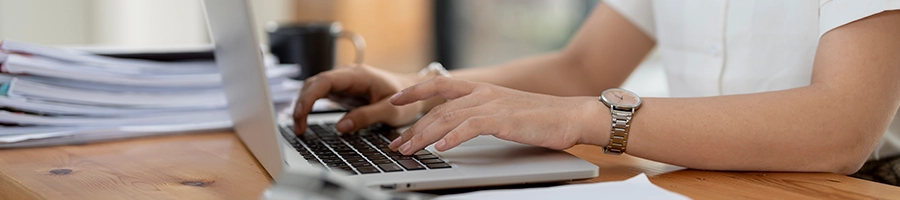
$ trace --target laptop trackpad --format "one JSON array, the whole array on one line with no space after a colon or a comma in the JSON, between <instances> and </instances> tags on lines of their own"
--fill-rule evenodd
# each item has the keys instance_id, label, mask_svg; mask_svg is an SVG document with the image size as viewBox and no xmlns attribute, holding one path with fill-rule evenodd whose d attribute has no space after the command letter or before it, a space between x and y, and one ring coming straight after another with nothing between
<instances>
[{"instance_id":1,"label":"laptop trackpad","mask_svg":"<svg viewBox=\"0 0 900 200\"><path fill-rule=\"evenodd\" d=\"M479 136L449 151L438 153L452 164L470 166L478 166L480 171L489 168L498 167L498 170L508 169L509 164L523 164L530 165L539 162L553 162L573 159L572 156L563 152L540 147L530 146L498 139L491 136Z\"/></svg>"}]
</instances>

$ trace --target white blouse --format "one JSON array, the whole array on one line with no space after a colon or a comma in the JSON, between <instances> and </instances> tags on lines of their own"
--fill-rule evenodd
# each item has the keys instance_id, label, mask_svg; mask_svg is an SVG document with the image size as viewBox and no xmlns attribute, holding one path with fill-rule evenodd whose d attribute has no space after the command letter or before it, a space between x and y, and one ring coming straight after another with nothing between
<instances>
[{"instance_id":1,"label":"white blouse","mask_svg":"<svg viewBox=\"0 0 900 200\"><path fill-rule=\"evenodd\" d=\"M815 53L820 37L825 33L835 28L862 18L888 10L900 9L900 0L742 0L738 1L720 0L607 0L606 3L654 39L666 72L670 95L674 97L694 97L754 93L802 87L810 84ZM900 154L900 117L896 117L869 159L877 159Z\"/></svg>"}]
</instances>

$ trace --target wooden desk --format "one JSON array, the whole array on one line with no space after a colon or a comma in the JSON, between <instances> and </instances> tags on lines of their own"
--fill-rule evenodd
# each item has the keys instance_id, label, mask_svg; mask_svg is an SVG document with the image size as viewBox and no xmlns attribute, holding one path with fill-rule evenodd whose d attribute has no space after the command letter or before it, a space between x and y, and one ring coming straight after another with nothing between
<instances>
[{"instance_id":1,"label":"wooden desk","mask_svg":"<svg viewBox=\"0 0 900 200\"><path fill-rule=\"evenodd\" d=\"M204 134L172 136L85 145L22 149L0 150L0 199L257 199L260 194L272 181L233 133ZM590 182L622 180L640 173L647 173L653 183L669 190L697 199L730 199L739 198L774 199L832 198L837 199L900 199L900 188L835 174L819 173L792 173L726 172L690 170L633 157L603 155L598 147L579 146L568 151L600 166L600 177L578 182Z\"/></svg>"}]
</instances>

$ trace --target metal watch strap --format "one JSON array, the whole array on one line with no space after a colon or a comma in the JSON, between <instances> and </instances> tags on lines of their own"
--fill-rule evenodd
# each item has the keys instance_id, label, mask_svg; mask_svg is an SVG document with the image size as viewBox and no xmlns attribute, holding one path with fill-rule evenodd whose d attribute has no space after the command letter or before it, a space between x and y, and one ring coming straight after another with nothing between
<instances>
[{"instance_id":1,"label":"metal watch strap","mask_svg":"<svg viewBox=\"0 0 900 200\"><path fill-rule=\"evenodd\" d=\"M611 154L619 155L625 152L626 150L627 143L631 120L634 113L635 109L622 110L618 110L611 106L610 105L610 110L612 115L610 136L608 144L604 147L604 153Z\"/></svg>"}]
</instances>

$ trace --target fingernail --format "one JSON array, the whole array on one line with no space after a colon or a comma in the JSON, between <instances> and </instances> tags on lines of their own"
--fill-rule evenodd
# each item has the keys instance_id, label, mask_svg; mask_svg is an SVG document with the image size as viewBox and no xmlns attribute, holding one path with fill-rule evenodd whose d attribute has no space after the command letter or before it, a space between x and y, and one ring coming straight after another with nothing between
<instances>
[{"instance_id":1,"label":"fingernail","mask_svg":"<svg viewBox=\"0 0 900 200\"><path fill-rule=\"evenodd\" d=\"M348 118L341 121L337 124L337 127L338 131L343 132L347 132L351 129L353 128L354 124L353 120Z\"/></svg>"},{"instance_id":2,"label":"fingernail","mask_svg":"<svg viewBox=\"0 0 900 200\"><path fill-rule=\"evenodd\" d=\"M411 141L407 141L407 142L403 144L400 148L400 152L403 153L407 152L411 145Z\"/></svg>"},{"instance_id":3,"label":"fingernail","mask_svg":"<svg viewBox=\"0 0 900 200\"><path fill-rule=\"evenodd\" d=\"M402 136L400 137L398 137L389 144L389 147L393 149L396 149L398 145L399 147L401 140L402 142Z\"/></svg>"},{"instance_id":4,"label":"fingernail","mask_svg":"<svg viewBox=\"0 0 900 200\"><path fill-rule=\"evenodd\" d=\"M404 93L401 91L397 93L392 96L389 100L390 102L394 102L398 100L397 99Z\"/></svg>"},{"instance_id":5,"label":"fingernail","mask_svg":"<svg viewBox=\"0 0 900 200\"><path fill-rule=\"evenodd\" d=\"M435 148L438 149L443 149L441 150L445 149L446 141L444 139L440 139L439 141L435 143Z\"/></svg>"}]
</instances>

